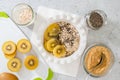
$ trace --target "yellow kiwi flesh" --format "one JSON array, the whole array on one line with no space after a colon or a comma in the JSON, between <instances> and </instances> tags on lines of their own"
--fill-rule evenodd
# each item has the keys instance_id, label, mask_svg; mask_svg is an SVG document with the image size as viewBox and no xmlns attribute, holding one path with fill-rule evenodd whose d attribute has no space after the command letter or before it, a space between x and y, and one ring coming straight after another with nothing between
<instances>
[{"instance_id":1,"label":"yellow kiwi flesh","mask_svg":"<svg viewBox=\"0 0 120 80\"><path fill-rule=\"evenodd\" d=\"M18 72L21 68L21 63L20 59L16 58L12 58L14 59L10 59L7 64L8 69L13 72Z\"/></svg>"},{"instance_id":2,"label":"yellow kiwi flesh","mask_svg":"<svg viewBox=\"0 0 120 80\"><path fill-rule=\"evenodd\" d=\"M66 50L64 46L65 45L57 45L53 50L53 55L59 58L64 57L66 54Z\"/></svg>"},{"instance_id":3,"label":"yellow kiwi flesh","mask_svg":"<svg viewBox=\"0 0 120 80\"><path fill-rule=\"evenodd\" d=\"M2 50L4 54L10 55L15 53L16 51L16 44L15 43L11 41L8 41L4 43L2 47Z\"/></svg>"},{"instance_id":4,"label":"yellow kiwi flesh","mask_svg":"<svg viewBox=\"0 0 120 80\"><path fill-rule=\"evenodd\" d=\"M32 55L28 55L30 56L27 56L24 62L24 64L27 69L32 70L36 69L38 66L39 61L37 57Z\"/></svg>"},{"instance_id":5,"label":"yellow kiwi flesh","mask_svg":"<svg viewBox=\"0 0 120 80\"><path fill-rule=\"evenodd\" d=\"M17 50L22 53L26 53L30 52L30 51L32 47L32 46L29 40L26 39L22 39L18 41L17 46Z\"/></svg>"}]
</instances>

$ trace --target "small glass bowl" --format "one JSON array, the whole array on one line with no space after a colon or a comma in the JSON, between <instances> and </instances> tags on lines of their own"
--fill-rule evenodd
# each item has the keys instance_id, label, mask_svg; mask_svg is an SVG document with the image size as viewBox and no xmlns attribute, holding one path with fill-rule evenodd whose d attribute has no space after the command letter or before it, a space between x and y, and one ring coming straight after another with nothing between
<instances>
[{"instance_id":1,"label":"small glass bowl","mask_svg":"<svg viewBox=\"0 0 120 80\"><path fill-rule=\"evenodd\" d=\"M113 53L110 48L109 48L105 45L100 43L96 43L92 45L85 50L82 61L83 67L86 72L86 74L87 72L89 77L89 75L96 78L104 76L111 70L114 63L114 57ZM104 73L104 74L99 75L95 75L89 72L86 68L85 62L85 58L88 52L91 48L95 47L96 46L102 46L107 48L111 53L110 56L111 54L111 60L110 64L108 68Z\"/></svg>"},{"instance_id":2,"label":"small glass bowl","mask_svg":"<svg viewBox=\"0 0 120 80\"><path fill-rule=\"evenodd\" d=\"M85 16L87 25L88 25L88 27L94 30L97 30L106 24L107 24L107 16L104 11L100 10L94 10L92 11L91 11ZM103 19L103 23L101 27L97 28L96 28L92 26L89 20L92 13L94 13L94 12L99 14Z\"/></svg>"},{"instance_id":3,"label":"small glass bowl","mask_svg":"<svg viewBox=\"0 0 120 80\"><path fill-rule=\"evenodd\" d=\"M13 9L11 14L12 16L13 21L17 24L21 26L28 26L32 24L34 22L35 18L35 13L30 5L23 3L19 3L21 4L17 4ZM21 11L22 12L24 12L24 9L29 9L31 12L31 19L27 21L29 22L26 21L25 23L21 23L19 20ZM21 16L24 17L26 16ZM30 14L29 13L29 15L30 15Z\"/></svg>"}]
</instances>

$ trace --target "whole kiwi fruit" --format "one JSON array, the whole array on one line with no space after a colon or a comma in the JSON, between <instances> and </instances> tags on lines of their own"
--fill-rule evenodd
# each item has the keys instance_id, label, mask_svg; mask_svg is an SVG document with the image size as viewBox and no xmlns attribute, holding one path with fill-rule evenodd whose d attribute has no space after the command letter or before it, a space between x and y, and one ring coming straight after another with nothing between
<instances>
[{"instance_id":1,"label":"whole kiwi fruit","mask_svg":"<svg viewBox=\"0 0 120 80\"><path fill-rule=\"evenodd\" d=\"M0 80L19 80L17 76L11 73L5 72L4 72L0 74Z\"/></svg>"}]
</instances>

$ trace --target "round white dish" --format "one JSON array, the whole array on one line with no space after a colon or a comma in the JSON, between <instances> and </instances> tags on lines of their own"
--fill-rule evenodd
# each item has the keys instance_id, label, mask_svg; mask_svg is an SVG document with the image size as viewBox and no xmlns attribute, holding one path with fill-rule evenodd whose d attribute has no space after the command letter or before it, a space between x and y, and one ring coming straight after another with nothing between
<instances>
[{"instance_id":1,"label":"round white dish","mask_svg":"<svg viewBox=\"0 0 120 80\"><path fill-rule=\"evenodd\" d=\"M38 46L41 48L42 52L43 53L41 53L44 58L49 62L51 62L61 64L70 63L75 60L79 58L80 58L80 57L82 54L86 46L87 40L87 33L84 27L81 22L82 22L82 19L77 16L73 16L64 14L60 14L54 17L50 17L47 21L46 19L46 23L42 26L40 26L39 32L40 36L39 34L40 43L39 42L38 40L39 45L40 44L43 44ZM75 27L78 31L80 36L80 40L78 50L76 51L71 55L67 57L62 58L58 58L52 55L44 49L43 43L44 39L43 41L44 33L44 32L48 26L52 23L58 22L59 21L65 21L70 23L75 26Z\"/></svg>"}]
</instances>

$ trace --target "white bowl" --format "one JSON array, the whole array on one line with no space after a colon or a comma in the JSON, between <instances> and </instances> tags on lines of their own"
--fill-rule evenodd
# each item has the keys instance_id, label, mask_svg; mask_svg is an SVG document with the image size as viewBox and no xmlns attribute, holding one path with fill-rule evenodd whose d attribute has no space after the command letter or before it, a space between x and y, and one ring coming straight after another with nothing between
<instances>
[{"instance_id":1,"label":"white bowl","mask_svg":"<svg viewBox=\"0 0 120 80\"><path fill-rule=\"evenodd\" d=\"M41 39L40 42L41 40L40 44L43 44L38 46L40 47L42 53L41 53L44 58L45 59L49 62L57 63L61 64L70 63L75 60L79 58L81 57L79 56L81 56L83 52L86 47L87 37L87 32L86 32L84 27L82 26L81 21L82 19L77 16L73 16L64 14L59 14L61 15L58 15L54 17L49 18L43 26L40 26L39 32L40 36L39 34L39 39ZM58 21L65 21L70 23L75 26L76 29L78 30L80 37L79 47L78 47L77 51L76 51L71 55L67 57L62 58L58 58L54 56L48 52L44 49L44 44L43 46L44 38L43 40L44 36L44 32L49 25L56 22L60 22Z\"/></svg>"}]
</instances>

